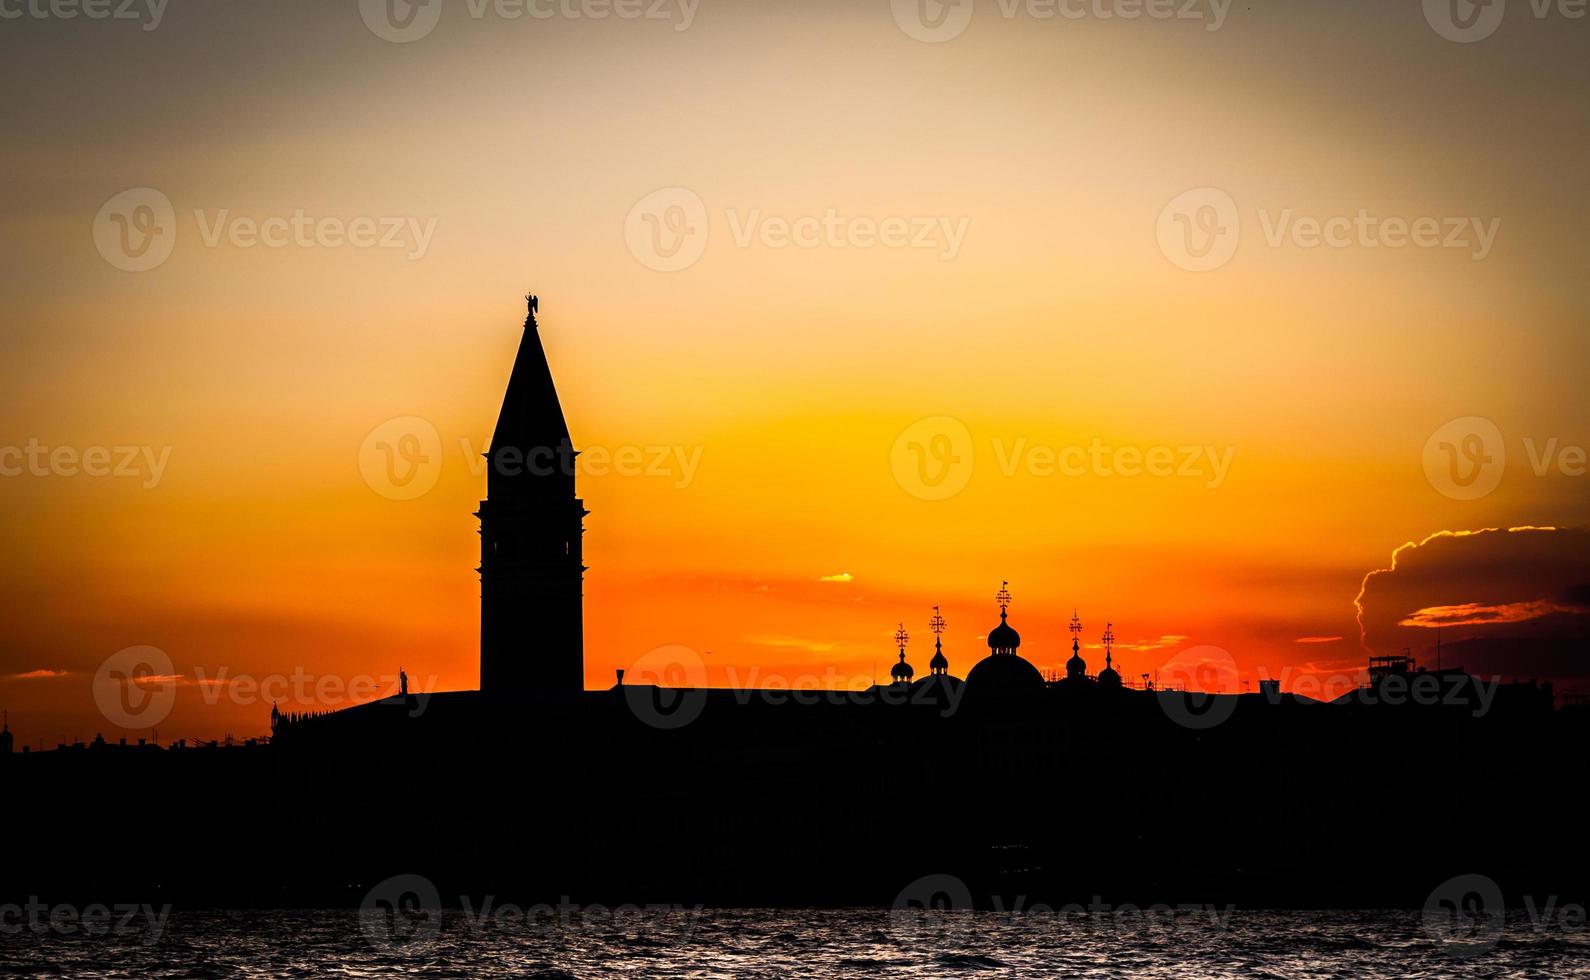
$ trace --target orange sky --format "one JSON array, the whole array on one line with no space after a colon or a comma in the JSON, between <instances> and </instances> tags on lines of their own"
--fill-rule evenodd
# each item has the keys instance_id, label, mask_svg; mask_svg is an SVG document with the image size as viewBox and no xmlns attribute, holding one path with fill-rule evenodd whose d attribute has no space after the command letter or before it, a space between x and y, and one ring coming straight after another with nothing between
<instances>
[{"instance_id":1,"label":"orange sky","mask_svg":"<svg viewBox=\"0 0 1590 980\"><path fill-rule=\"evenodd\" d=\"M1222 24L1010 17L983 3L963 35L936 45L908 37L885 4L703 3L692 21L472 18L452 7L429 37L398 45L371 34L352 3L169 11L156 31L115 23L14 21L0 35L6 78L33 94L3 105L0 273L5 292L0 447L147 448L139 477L26 472L2 477L0 701L25 739L117 734L90 694L94 670L117 650L146 643L167 652L182 683L161 737L262 733L270 705L202 678L290 679L298 709L341 703L353 681L389 688L400 665L418 688L470 689L477 679L479 463L518 339L524 290L541 294L543 333L576 442L585 450L640 451L641 473L581 473L587 506L587 685L597 687L651 648L678 643L704 653L715 680L815 677L855 687L886 670L901 619L922 670L931 605L943 604L953 673L976 662L1006 578L1025 655L1046 670L1064 661L1074 605L1092 641L1113 620L1128 678L1201 644L1228 649L1241 676L1349 673L1363 659L1353 597L1399 545L1443 529L1585 524L1585 476L1530 463L1539 446L1586 447L1585 101L1587 27L1515 17L1482 43L1457 45L1434 32L1416 5L1239 4ZM156 269L124 272L95 248L100 207L129 188L154 188L172 203L176 247ZM1221 268L1190 273L1161 247L1162 210L1194 188L1217 188L1236 205L1241 245ZM1292 222L1359 214L1481 223L1495 240L1468 248L1310 245ZM1493 421L1507 452L1498 486L1474 500L1443 492L1425 471L1434 432L1471 415ZM361 444L392 418L419 418L434 431L434 488L412 500L389 500L361 476ZM705 249L686 269L660 272L634 253L635 206L661 188L685 188L703 205ZM237 220L402 221L404 248L249 244ZM861 245L866 236L780 246L765 222L829 216L940 229L928 248ZM960 439L963 490L926 500L913 468ZM1187 475L1120 475L1117 464L1161 446ZM1111 464L1068 474L1055 462L1097 445ZM1434 606L1486 602L1454 593Z\"/></svg>"}]
</instances>

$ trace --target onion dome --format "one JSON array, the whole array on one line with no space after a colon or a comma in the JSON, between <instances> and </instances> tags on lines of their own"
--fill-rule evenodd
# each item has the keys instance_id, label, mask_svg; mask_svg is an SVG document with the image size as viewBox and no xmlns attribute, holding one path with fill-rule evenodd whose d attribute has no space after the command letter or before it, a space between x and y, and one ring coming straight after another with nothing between
<instances>
[{"instance_id":1,"label":"onion dome","mask_svg":"<svg viewBox=\"0 0 1590 980\"><path fill-rule=\"evenodd\" d=\"M988 646L993 653L1006 654L1012 654L1020 647L1021 641L1019 633L1007 623L1007 611L1002 609L1000 614L1001 618L1000 624L990 631L987 637Z\"/></svg>"},{"instance_id":2,"label":"onion dome","mask_svg":"<svg viewBox=\"0 0 1590 980\"><path fill-rule=\"evenodd\" d=\"M930 674L939 675L947 673L948 666L948 662L942 651L941 641L936 641L935 647L936 651L934 656L930 662Z\"/></svg>"},{"instance_id":3,"label":"onion dome","mask_svg":"<svg viewBox=\"0 0 1590 980\"><path fill-rule=\"evenodd\" d=\"M1006 582L996 598L1000 606L1001 623L990 631L987 638L991 654L972 667L966 678L967 689L983 692L1013 693L1042 691L1045 683L1039 670L1016 652L1021 642L1019 633L1007 623L1008 607L1011 599Z\"/></svg>"},{"instance_id":4,"label":"onion dome","mask_svg":"<svg viewBox=\"0 0 1590 980\"><path fill-rule=\"evenodd\" d=\"M1074 649L1072 657L1067 660L1066 665L1067 677L1073 679L1085 679L1087 667L1084 659L1080 657L1079 653Z\"/></svg>"},{"instance_id":5,"label":"onion dome","mask_svg":"<svg viewBox=\"0 0 1590 980\"><path fill-rule=\"evenodd\" d=\"M1098 680L1101 686L1119 688L1122 682L1119 673L1113 668L1112 657L1112 647L1114 638L1112 622L1107 627L1102 639L1106 652L1106 664L1104 670L1099 673Z\"/></svg>"},{"instance_id":6,"label":"onion dome","mask_svg":"<svg viewBox=\"0 0 1590 980\"><path fill-rule=\"evenodd\" d=\"M1068 628L1073 634L1073 652L1071 657L1065 664L1067 680L1085 680L1087 667L1085 661L1080 655L1080 646L1078 637L1083 627L1075 609L1073 617Z\"/></svg>"},{"instance_id":7,"label":"onion dome","mask_svg":"<svg viewBox=\"0 0 1590 980\"><path fill-rule=\"evenodd\" d=\"M899 660L891 669L891 675L897 685L908 685L914 675L914 669L905 660L905 650L909 637L901 622L895 636L899 651Z\"/></svg>"}]
</instances>

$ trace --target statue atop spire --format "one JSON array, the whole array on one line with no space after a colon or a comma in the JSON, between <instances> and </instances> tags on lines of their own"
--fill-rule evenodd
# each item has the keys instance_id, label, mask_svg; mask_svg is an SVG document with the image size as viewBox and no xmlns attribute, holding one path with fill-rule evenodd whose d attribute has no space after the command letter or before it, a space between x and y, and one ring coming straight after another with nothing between
<instances>
[{"instance_id":1,"label":"statue atop spire","mask_svg":"<svg viewBox=\"0 0 1590 980\"><path fill-rule=\"evenodd\" d=\"M525 297L528 309L528 315L526 323L526 327L536 327L539 302L537 294L527 293Z\"/></svg>"}]
</instances>

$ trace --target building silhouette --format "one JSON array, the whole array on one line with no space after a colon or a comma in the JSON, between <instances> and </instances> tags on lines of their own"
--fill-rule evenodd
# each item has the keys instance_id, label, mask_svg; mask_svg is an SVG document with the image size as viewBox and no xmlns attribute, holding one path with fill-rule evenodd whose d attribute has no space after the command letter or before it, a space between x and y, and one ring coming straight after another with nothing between
<instances>
[{"instance_id":1,"label":"building silhouette","mask_svg":"<svg viewBox=\"0 0 1590 980\"><path fill-rule=\"evenodd\" d=\"M758 906L891 903L915 879L956 875L976 894L1054 903L1226 901L1244 906L1418 907L1434 886L1458 874L1488 874L1512 893L1590 900L1590 843L1568 825L1589 774L1590 711L1554 711L1550 685L1519 683L1486 688L1457 668L1424 671L1409 657L1374 662L1367 685L1327 705L1286 693L1269 681L1256 694L1206 695L1125 682L1114 656L1113 623L1102 632L1103 670L1090 675L1075 610L1063 674L1046 679L1030 651L1065 647L1030 626L1027 644L1012 621L1010 583L1001 584L985 653L959 678L939 607L928 621L935 648L924 675L910 662L907 626L898 624L888 681L863 691L675 689L624 678L607 690L583 690L583 505L575 488L574 449L541 341L533 296L489 453L486 497L480 505L481 682L479 691L398 693L336 712L271 709L269 742L173 747L106 743L10 757L0 786L24 805L0 808L0 840L10 841L0 901L33 895L146 895L215 904L356 905L375 881L417 873L448 895L493 895L498 901L701 902ZM265 854L248 862L217 860L211 848L164 846L193 828ZM63 841L96 841L111 831L130 843L110 862L93 846L29 847L45 830ZM1434 685L1442 696L1425 702L1406 695ZM919 847L897 829L927 826ZM0 725L0 749L10 749L8 717Z\"/></svg>"}]
</instances>

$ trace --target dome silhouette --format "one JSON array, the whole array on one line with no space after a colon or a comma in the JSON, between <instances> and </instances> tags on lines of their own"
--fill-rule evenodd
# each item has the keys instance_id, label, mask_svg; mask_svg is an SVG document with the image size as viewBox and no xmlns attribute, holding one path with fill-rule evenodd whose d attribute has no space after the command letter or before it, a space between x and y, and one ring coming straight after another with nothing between
<instances>
[{"instance_id":1,"label":"dome silhouette","mask_svg":"<svg viewBox=\"0 0 1590 980\"><path fill-rule=\"evenodd\" d=\"M1041 674L1035 666L1018 655L1012 654L992 654L975 665L967 675L965 682L970 690L1006 693L1041 691L1045 683Z\"/></svg>"},{"instance_id":2,"label":"dome silhouette","mask_svg":"<svg viewBox=\"0 0 1590 980\"><path fill-rule=\"evenodd\" d=\"M1020 647L1021 641L1019 633L1008 624L1006 611L1001 610L1001 622L987 635L987 642L990 649L996 652L1013 652Z\"/></svg>"}]
</instances>

